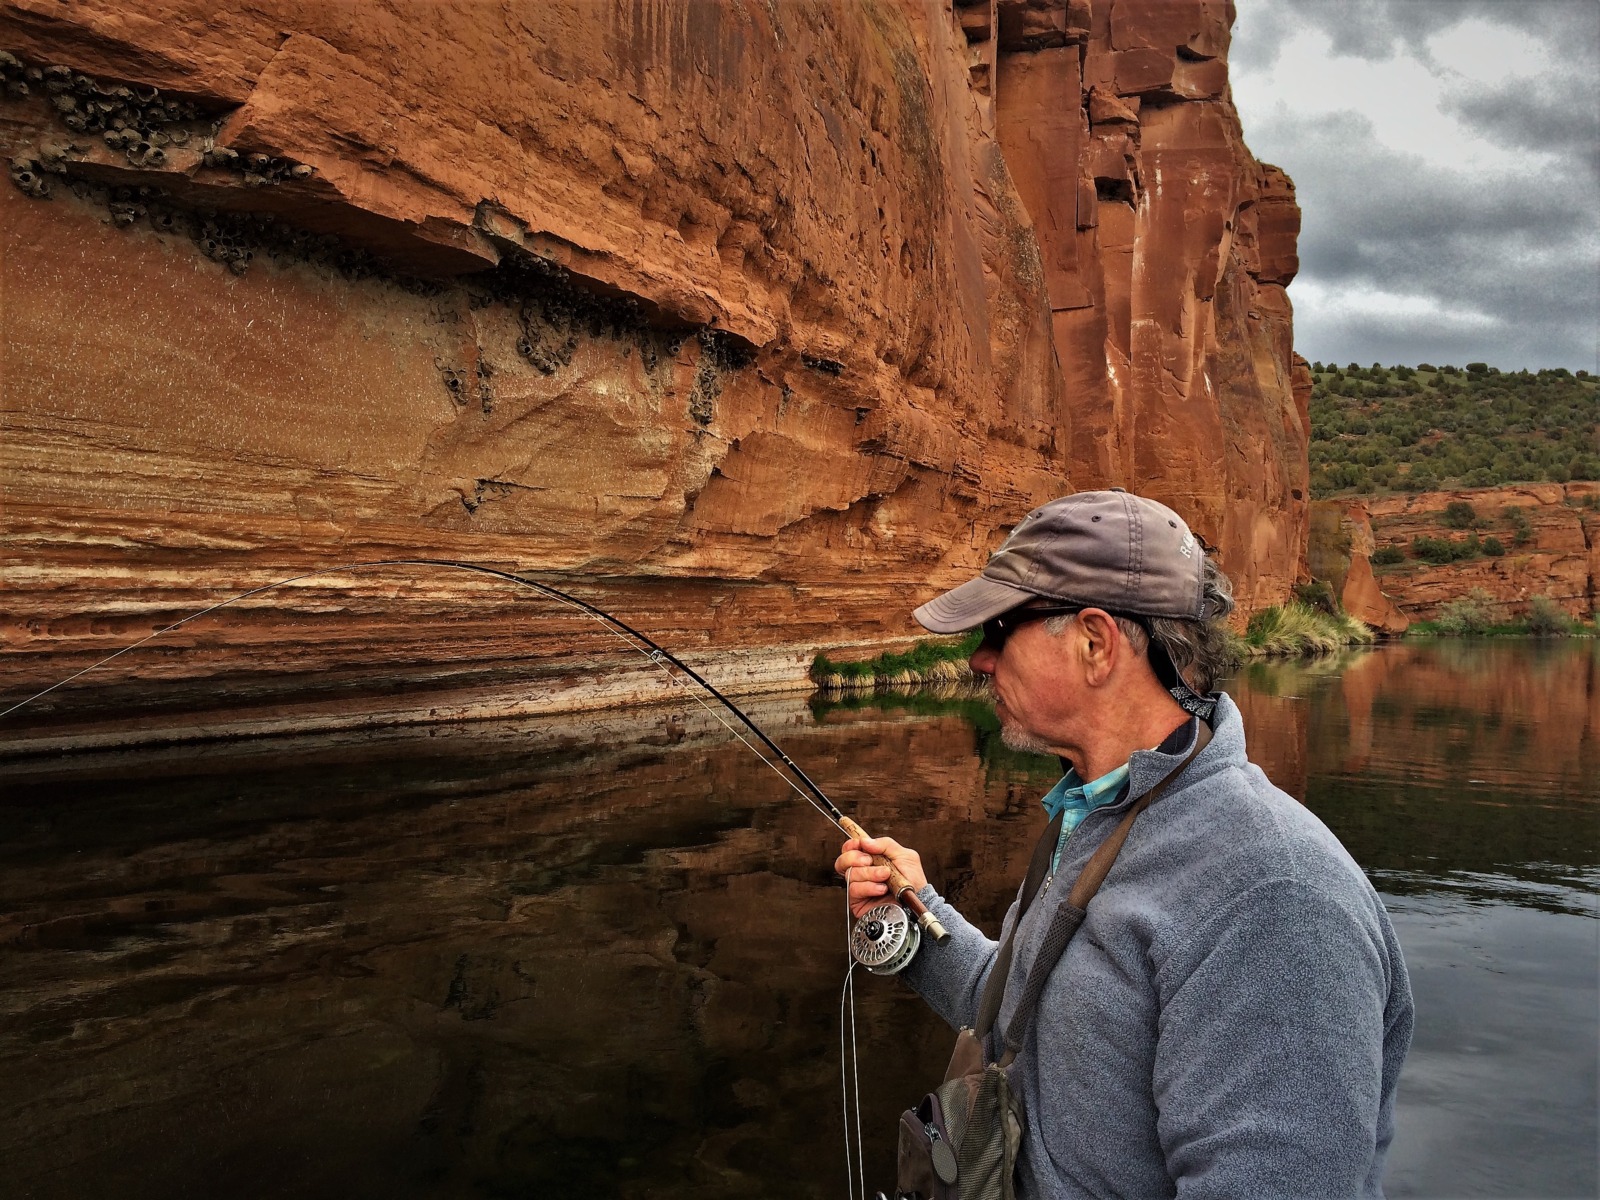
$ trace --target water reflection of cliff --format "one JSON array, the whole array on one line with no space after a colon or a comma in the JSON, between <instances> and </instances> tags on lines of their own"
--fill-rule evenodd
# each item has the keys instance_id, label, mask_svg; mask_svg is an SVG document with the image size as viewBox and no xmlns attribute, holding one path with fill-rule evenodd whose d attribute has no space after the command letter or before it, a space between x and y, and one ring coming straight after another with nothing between
<instances>
[{"instance_id":1,"label":"water reflection of cliff","mask_svg":"<svg viewBox=\"0 0 1600 1200\"><path fill-rule=\"evenodd\" d=\"M615 718L527 720L59 758L0 766L0 1144L11 1187L25 1196L322 1195L811 1196L842 1179L837 1036L844 897L827 876L838 835L705 713L659 710ZM1330 665L1254 668L1233 683L1256 758L1279 783L1305 798L1388 890L1520 891L1516 903L1560 908L1595 890L1596 647L1405 646ZM981 702L876 696L812 709L799 700L761 703L754 714L848 811L925 852L934 879L971 916L993 930L1023 871L1052 764L1005 751ZM901 986L873 979L860 990L871 1178L889 1181L895 1113L942 1073L950 1036Z\"/></svg>"},{"instance_id":2,"label":"water reflection of cliff","mask_svg":"<svg viewBox=\"0 0 1600 1200\"><path fill-rule=\"evenodd\" d=\"M1570 885L1591 891L1600 849L1600 648L1592 642L1483 642L1416 643L1366 652L1330 665L1271 664L1247 669L1233 687L1250 728L1252 755L1279 784L1305 800L1339 835L1353 854L1391 892L1445 887L1500 892L1484 875L1535 885ZM1545 895L1521 888L1517 902L1568 908L1570 901Z\"/></svg>"},{"instance_id":3,"label":"water reflection of cliff","mask_svg":"<svg viewBox=\"0 0 1600 1200\"><path fill-rule=\"evenodd\" d=\"M625 720L440 728L375 742L354 737L81 759L7 770L0 857L5 955L0 964L0 1151L23 1195L169 1196L198 1188L242 1195L564 1194L810 1195L841 1166L835 1058L844 896L826 876L838 836L708 718L654 713ZM757 717L861 819L924 847L950 892L993 921L1015 885L1030 826L990 819L1030 806L1039 788L986 772L962 717L836 712L818 726L799 702L763 706ZM895 1109L942 1071L948 1038L903 989L877 982L864 989L860 1028L869 1065L891 1047L894 1075L869 1077L868 1120L891 1129ZM878 1174L887 1181L887 1139L879 1137Z\"/></svg>"}]
</instances>

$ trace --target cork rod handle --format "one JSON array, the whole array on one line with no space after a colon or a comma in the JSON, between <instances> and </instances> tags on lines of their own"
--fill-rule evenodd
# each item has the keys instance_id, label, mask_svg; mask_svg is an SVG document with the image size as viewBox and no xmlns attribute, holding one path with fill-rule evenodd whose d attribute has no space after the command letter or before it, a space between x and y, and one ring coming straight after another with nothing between
<instances>
[{"instance_id":1,"label":"cork rod handle","mask_svg":"<svg viewBox=\"0 0 1600 1200\"><path fill-rule=\"evenodd\" d=\"M888 867L890 872L889 881L890 889L896 900L911 912L924 933L938 943L947 941L950 935L916 894L916 889L894 866L885 856L873 854L872 859L875 865ZM840 823L853 838L860 840L870 840L870 835L857 823L847 816L841 819Z\"/></svg>"}]
</instances>

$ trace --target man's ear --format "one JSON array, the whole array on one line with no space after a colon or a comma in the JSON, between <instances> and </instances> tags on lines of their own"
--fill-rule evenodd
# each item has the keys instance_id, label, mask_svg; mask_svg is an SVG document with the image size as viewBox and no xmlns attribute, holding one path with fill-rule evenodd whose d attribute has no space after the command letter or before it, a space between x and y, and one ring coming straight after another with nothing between
<instances>
[{"instance_id":1,"label":"man's ear","mask_svg":"<svg viewBox=\"0 0 1600 1200\"><path fill-rule=\"evenodd\" d=\"M1080 647L1086 680L1091 686L1100 686L1108 680L1117 662L1119 649L1118 629L1113 618L1103 610L1090 608L1081 611L1076 619L1081 635Z\"/></svg>"}]
</instances>

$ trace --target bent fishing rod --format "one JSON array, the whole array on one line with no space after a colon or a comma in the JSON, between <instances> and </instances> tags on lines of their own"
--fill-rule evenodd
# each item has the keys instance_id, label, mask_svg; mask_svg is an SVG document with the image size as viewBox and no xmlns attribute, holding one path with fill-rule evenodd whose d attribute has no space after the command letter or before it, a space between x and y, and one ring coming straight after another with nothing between
<instances>
[{"instance_id":1,"label":"bent fishing rod","mask_svg":"<svg viewBox=\"0 0 1600 1200\"><path fill-rule=\"evenodd\" d=\"M323 577L385 567L421 567L449 569L478 574L521 586L591 617L662 670L672 685L680 682L668 667L677 669L742 723L791 774L786 775L697 693L689 693L802 797L849 838L868 841L871 835L838 807L822 790L743 710L701 675L648 636L596 606L542 582L507 571L475 563L427 558L398 558L347 563L298 575L246 590L181 618L81 669L0 712L0 720L60 688L155 639L218 610L275 589ZM851 936L851 953L873 973L892 974L907 964L916 951L919 930L941 943L950 935L919 898L914 887L885 856L872 855L875 865L888 867L890 894L898 903L880 903L862 915ZM902 905L914 917L915 925L906 920Z\"/></svg>"}]
</instances>

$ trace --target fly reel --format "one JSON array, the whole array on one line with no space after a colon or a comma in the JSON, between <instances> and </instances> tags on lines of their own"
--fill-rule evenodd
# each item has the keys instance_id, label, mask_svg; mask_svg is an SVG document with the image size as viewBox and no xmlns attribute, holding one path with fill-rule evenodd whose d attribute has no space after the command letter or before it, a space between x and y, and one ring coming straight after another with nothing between
<instances>
[{"instance_id":1,"label":"fly reel","mask_svg":"<svg viewBox=\"0 0 1600 1200\"><path fill-rule=\"evenodd\" d=\"M884 901L867 910L854 925L850 937L850 952L853 959L873 974L887 976L898 973L911 961L920 946L921 932L917 924L898 903Z\"/></svg>"}]
</instances>

